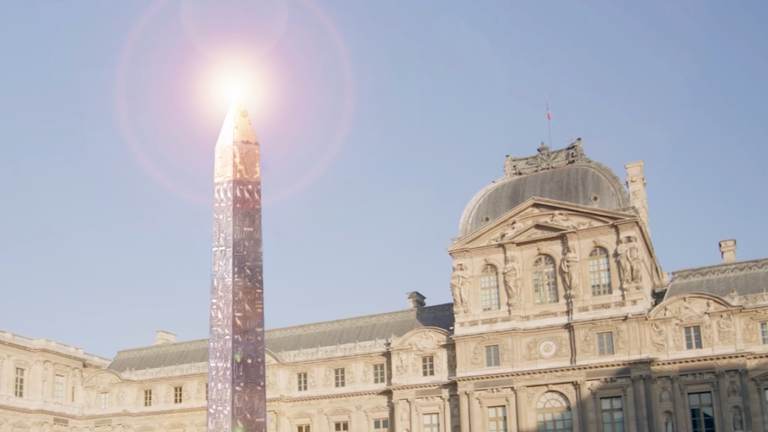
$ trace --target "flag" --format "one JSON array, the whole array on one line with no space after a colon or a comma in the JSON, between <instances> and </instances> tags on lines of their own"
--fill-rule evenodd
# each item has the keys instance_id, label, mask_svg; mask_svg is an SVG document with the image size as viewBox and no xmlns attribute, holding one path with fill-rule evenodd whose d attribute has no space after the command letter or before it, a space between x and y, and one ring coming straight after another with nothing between
<instances>
[{"instance_id":1,"label":"flag","mask_svg":"<svg viewBox=\"0 0 768 432\"><path fill-rule=\"evenodd\" d=\"M551 114L549 109L547 106L547 119L550 120L551 120Z\"/></svg>"}]
</instances>

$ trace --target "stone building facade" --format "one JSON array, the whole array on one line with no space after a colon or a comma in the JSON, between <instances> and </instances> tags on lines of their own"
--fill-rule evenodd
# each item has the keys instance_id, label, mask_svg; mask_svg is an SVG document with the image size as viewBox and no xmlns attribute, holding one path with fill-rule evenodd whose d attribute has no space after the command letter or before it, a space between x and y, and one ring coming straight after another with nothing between
<instances>
[{"instance_id":1,"label":"stone building facade","mask_svg":"<svg viewBox=\"0 0 768 432\"><path fill-rule=\"evenodd\" d=\"M458 235L447 250L454 262L449 285L454 303L428 306L419 292L409 292L407 310L267 331L268 430L275 432L438 432L501 431L582 432L768 432L768 260L735 261L736 241L720 241L723 264L667 273L661 269L651 242L642 162L628 164L625 184L609 168L586 157L579 139L565 149L552 151L543 144L533 157L506 159L503 176L478 192L462 214ZM114 359L101 358L59 343L0 332L0 432L204 432L208 340L176 342L172 333L158 332L155 345L120 351Z\"/></svg>"}]
</instances>

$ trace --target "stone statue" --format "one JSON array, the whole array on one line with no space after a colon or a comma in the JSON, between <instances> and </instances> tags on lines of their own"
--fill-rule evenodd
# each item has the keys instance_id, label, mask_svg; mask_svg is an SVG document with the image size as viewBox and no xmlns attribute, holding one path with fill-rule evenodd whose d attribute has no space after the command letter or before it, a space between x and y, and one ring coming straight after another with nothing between
<instances>
[{"instance_id":1,"label":"stone statue","mask_svg":"<svg viewBox=\"0 0 768 432\"><path fill-rule=\"evenodd\" d=\"M467 285L470 283L469 278L466 274L464 266L462 263L457 263L453 271L451 278L451 290L454 300L454 309L457 311L468 311L470 306L469 299L469 290Z\"/></svg>"},{"instance_id":2,"label":"stone statue","mask_svg":"<svg viewBox=\"0 0 768 432\"><path fill-rule=\"evenodd\" d=\"M664 428L664 432L674 432L674 425L672 415L671 413L667 412L665 417Z\"/></svg>"},{"instance_id":3,"label":"stone statue","mask_svg":"<svg viewBox=\"0 0 768 432\"><path fill-rule=\"evenodd\" d=\"M563 275L563 279L565 283L567 292L572 299L579 298L581 293L580 288L579 258L575 250L575 245L568 245L566 253L561 262L561 268Z\"/></svg>"},{"instance_id":4,"label":"stone statue","mask_svg":"<svg viewBox=\"0 0 768 432\"><path fill-rule=\"evenodd\" d=\"M520 293L521 293L522 277L522 270L515 256L508 256L503 269L503 279L508 301L508 308L511 309L519 305L521 300Z\"/></svg>"},{"instance_id":5,"label":"stone statue","mask_svg":"<svg viewBox=\"0 0 768 432\"><path fill-rule=\"evenodd\" d=\"M629 237L628 257L630 262L631 272L630 271L631 277L630 279L632 283L637 284L642 282L642 269L644 264L639 244L634 236Z\"/></svg>"},{"instance_id":6,"label":"stone statue","mask_svg":"<svg viewBox=\"0 0 768 432\"><path fill-rule=\"evenodd\" d=\"M740 410L737 409L734 414L733 417L733 428L735 432L738 432L743 430L743 419Z\"/></svg>"},{"instance_id":7,"label":"stone statue","mask_svg":"<svg viewBox=\"0 0 768 432\"><path fill-rule=\"evenodd\" d=\"M666 333L664 329L656 323L653 323L651 327L653 332L652 339L652 343L654 347L657 351L662 351L666 348L667 342L666 337Z\"/></svg>"},{"instance_id":8,"label":"stone statue","mask_svg":"<svg viewBox=\"0 0 768 432\"><path fill-rule=\"evenodd\" d=\"M620 240L619 244L616 249L617 259L619 265L621 281L623 286L625 286L631 282L631 267L629 255L629 246L627 237Z\"/></svg>"},{"instance_id":9,"label":"stone statue","mask_svg":"<svg viewBox=\"0 0 768 432\"><path fill-rule=\"evenodd\" d=\"M504 168L505 177L512 177L519 174L515 163L515 159L512 155L507 155L506 158Z\"/></svg>"},{"instance_id":10,"label":"stone statue","mask_svg":"<svg viewBox=\"0 0 768 432\"><path fill-rule=\"evenodd\" d=\"M729 313L725 313L727 314L722 315L718 321L718 331L719 339L722 341L732 342L735 338L733 316Z\"/></svg>"}]
</instances>

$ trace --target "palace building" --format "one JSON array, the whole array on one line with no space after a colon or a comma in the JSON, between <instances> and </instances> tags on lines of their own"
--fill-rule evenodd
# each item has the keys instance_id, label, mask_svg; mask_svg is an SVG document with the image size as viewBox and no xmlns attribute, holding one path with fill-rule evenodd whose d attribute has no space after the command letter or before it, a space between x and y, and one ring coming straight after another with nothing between
<instances>
[{"instance_id":1,"label":"palace building","mask_svg":"<svg viewBox=\"0 0 768 432\"><path fill-rule=\"evenodd\" d=\"M587 158L580 139L563 149L553 150L542 144L535 156L505 159L504 175L476 193L461 215L458 235L447 250L453 260L452 272L434 276L453 296L453 303L428 306L420 292L407 293L408 308L401 311L267 330L268 431L273 432L589 432L768 432L768 259L736 261L736 240L720 241L721 265L664 272L652 246L642 161L627 164L625 183L606 166ZM158 332L154 345L120 351L114 359L101 358L57 342L0 332L0 432L204 432L206 423L208 340L177 342L171 333Z\"/></svg>"}]
</instances>

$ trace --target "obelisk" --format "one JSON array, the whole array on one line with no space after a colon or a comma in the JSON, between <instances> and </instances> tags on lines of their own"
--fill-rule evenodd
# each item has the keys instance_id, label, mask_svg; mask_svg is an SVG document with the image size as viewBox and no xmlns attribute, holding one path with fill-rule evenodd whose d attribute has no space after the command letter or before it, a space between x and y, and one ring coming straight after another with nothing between
<instances>
[{"instance_id":1,"label":"obelisk","mask_svg":"<svg viewBox=\"0 0 768 432\"><path fill-rule=\"evenodd\" d=\"M207 421L207 432L264 432L266 428L265 356L263 306L263 271L261 214L260 149L247 112L238 99L234 99L230 107L215 148L212 271Z\"/></svg>"}]
</instances>

